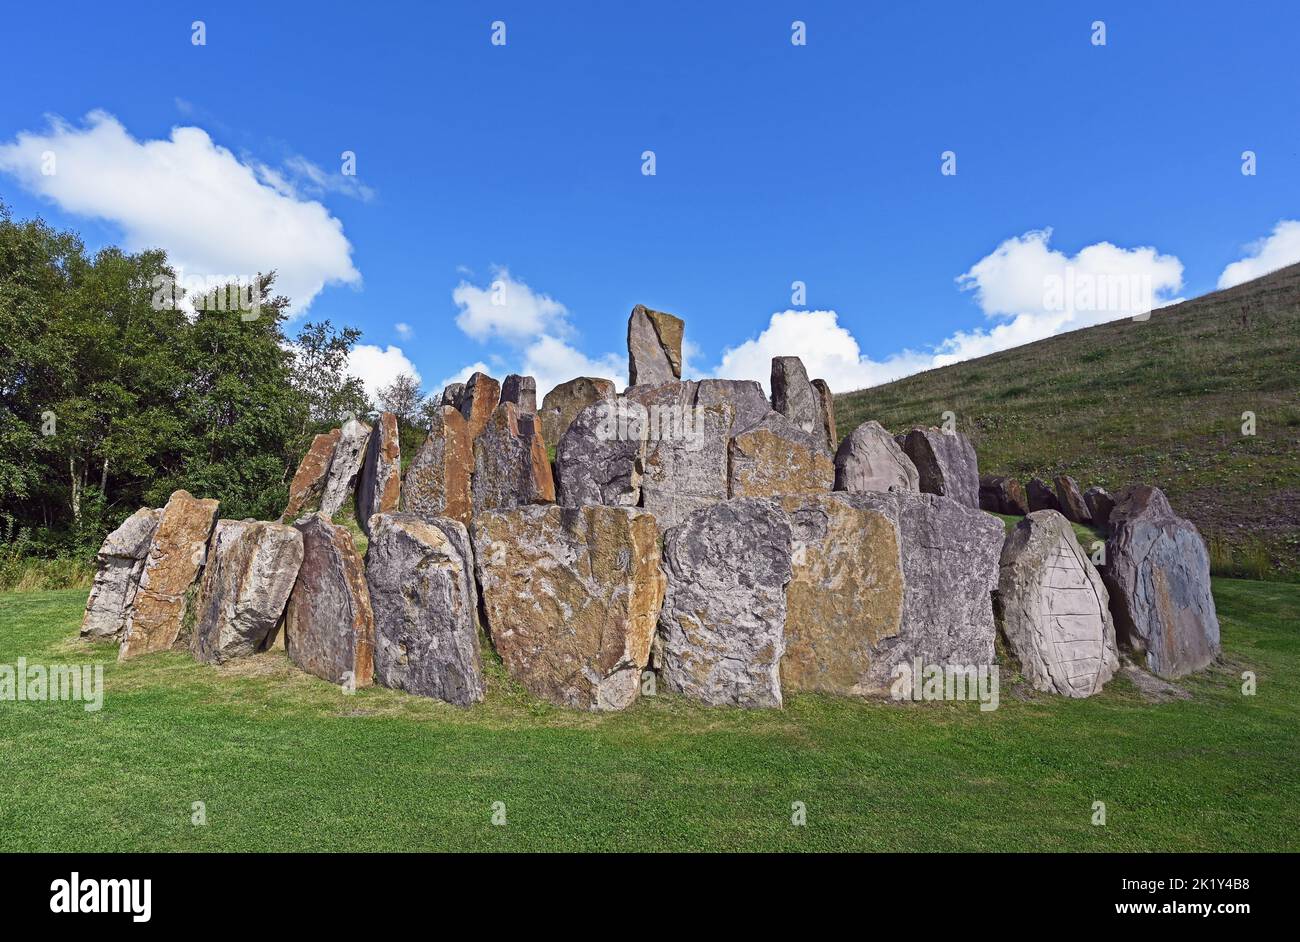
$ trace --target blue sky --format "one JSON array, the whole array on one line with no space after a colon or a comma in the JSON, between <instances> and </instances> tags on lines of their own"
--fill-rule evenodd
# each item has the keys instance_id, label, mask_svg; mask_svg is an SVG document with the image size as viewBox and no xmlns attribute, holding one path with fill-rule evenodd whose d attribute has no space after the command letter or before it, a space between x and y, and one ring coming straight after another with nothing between
<instances>
[{"instance_id":1,"label":"blue sky","mask_svg":"<svg viewBox=\"0 0 1300 942\"><path fill-rule=\"evenodd\" d=\"M373 387L410 364L430 389L480 363L496 374L531 370L543 386L589 371L622 381L628 311L639 302L686 318L691 373L765 379L769 356L795 352L840 390L1134 312L1129 304L1044 308L1044 282L1071 268L1081 276L1146 278L1156 303L1193 296L1300 259L1300 93L1294 59L1300 7L1290 2L827 3L532 3L233 3L102 5L12 5L5 13L0 87L0 196L16 213L79 229L88 244L161 245L191 273L238 274L275 267L303 317L361 326L366 346L354 364ZM806 46L791 44L793 21L806 23ZM340 174L343 151L355 153L355 177ZM956 175L941 174L943 152L956 153ZM492 45L492 22L505 22L505 45ZM207 45L192 44L194 20L204 22ZM1256 153L1256 174L1242 175L1245 150ZM655 151L655 175L643 175L643 151ZM792 303L792 282L806 284L805 304ZM1096 20L1105 22L1106 45L1092 43ZM492 305L492 282L504 283L503 304ZM57 173L36 169L52 151Z\"/></svg>"}]
</instances>

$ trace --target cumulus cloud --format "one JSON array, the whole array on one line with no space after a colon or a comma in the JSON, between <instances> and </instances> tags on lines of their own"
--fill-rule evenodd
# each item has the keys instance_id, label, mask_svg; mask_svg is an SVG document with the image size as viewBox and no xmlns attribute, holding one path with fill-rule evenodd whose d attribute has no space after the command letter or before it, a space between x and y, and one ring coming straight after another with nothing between
<instances>
[{"instance_id":1,"label":"cumulus cloud","mask_svg":"<svg viewBox=\"0 0 1300 942\"><path fill-rule=\"evenodd\" d=\"M131 252L160 246L183 275L246 277L275 269L278 273L277 290L291 298L293 314L303 312L327 284L360 284L361 276L351 260L352 248L339 221L318 202L303 199L285 177L275 186L254 164L243 162L198 127L174 127L169 139L135 140L113 115L94 110L79 128L54 117L45 133L21 132L13 142L0 144L0 169L16 178L26 189L50 200L70 214L109 221L122 229L124 246Z\"/></svg>"},{"instance_id":2,"label":"cumulus cloud","mask_svg":"<svg viewBox=\"0 0 1300 942\"><path fill-rule=\"evenodd\" d=\"M1278 222L1271 234L1246 246L1247 256L1228 265L1220 276L1217 287L1224 290L1300 261L1300 220L1283 220Z\"/></svg>"},{"instance_id":3,"label":"cumulus cloud","mask_svg":"<svg viewBox=\"0 0 1300 942\"><path fill-rule=\"evenodd\" d=\"M497 339L513 344L523 344L540 335L565 336L572 332L566 307L547 295L535 292L526 284L513 278L505 267L495 267L491 282L484 288L463 279L452 292L453 300L460 309L456 319L457 326L471 338L481 341Z\"/></svg>"},{"instance_id":4,"label":"cumulus cloud","mask_svg":"<svg viewBox=\"0 0 1300 942\"><path fill-rule=\"evenodd\" d=\"M481 372L490 375L494 374L492 368L487 364L481 361L477 361L442 379L436 389L428 390L430 394L440 393L443 388L453 383L465 383L476 372Z\"/></svg>"},{"instance_id":5,"label":"cumulus cloud","mask_svg":"<svg viewBox=\"0 0 1300 942\"><path fill-rule=\"evenodd\" d=\"M420 373L400 348L390 345L382 348L375 345L360 344L353 347L348 358L347 372L361 379L371 400L376 400L379 388L389 385L400 373L410 373L418 382L421 378Z\"/></svg>"},{"instance_id":6,"label":"cumulus cloud","mask_svg":"<svg viewBox=\"0 0 1300 942\"><path fill-rule=\"evenodd\" d=\"M543 335L530 344L524 352L522 374L536 376L539 397L543 396L557 385L580 376L592 376L612 379L620 389L625 383L627 374L627 357L607 352L592 359L563 340L547 335Z\"/></svg>"}]
</instances>

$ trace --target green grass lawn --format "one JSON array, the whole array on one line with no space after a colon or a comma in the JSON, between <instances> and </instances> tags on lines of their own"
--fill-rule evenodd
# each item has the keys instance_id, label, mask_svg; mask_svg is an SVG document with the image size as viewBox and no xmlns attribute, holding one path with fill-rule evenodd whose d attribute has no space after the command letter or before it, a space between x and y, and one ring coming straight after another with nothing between
<instances>
[{"instance_id":1,"label":"green grass lawn","mask_svg":"<svg viewBox=\"0 0 1300 942\"><path fill-rule=\"evenodd\" d=\"M102 711L89 714L77 703L0 702L0 851L240 850L1154 850L1227 851L1300 850L1300 585L1222 580L1214 583L1225 640L1224 665L1183 683L1192 699L1151 705L1121 676L1087 702L1028 693L1004 672L1000 710L980 713L974 704L893 704L801 695L780 712L705 708L669 696L643 700L624 714L593 716L550 707L527 696L491 663L489 700L469 711L375 687L352 696L291 669L279 651L217 670L178 654L154 655L118 666L113 647L76 640L85 590L0 594L0 664L104 662L107 690ZM1242 696L1239 676L1247 669L1258 674L1258 695ZM1092 826L1092 802L1106 802L1107 825ZM791 825L792 802L806 805L807 825ZM195 801L206 803L206 825L190 823ZM494 802L505 802L506 826L491 824Z\"/></svg>"}]
</instances>

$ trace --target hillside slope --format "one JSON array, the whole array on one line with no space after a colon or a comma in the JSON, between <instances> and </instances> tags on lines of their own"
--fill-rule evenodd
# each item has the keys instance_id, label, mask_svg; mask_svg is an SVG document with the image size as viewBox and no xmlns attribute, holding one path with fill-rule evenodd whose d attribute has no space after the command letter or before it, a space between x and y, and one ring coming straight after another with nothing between
<instances>
[{"instance_id":1,"label":"hillside slope","mask_svg":"<svg viewBox=\"0 0 1300 942\"><path fill-rule=\"evenodd\" d=\"M1194 521L1209 540L1217 571L1300 579L1300 264L1247 283L1156 311L1144 322L1125 319L1060 335L1016 348L836 397L837 425L842 436L872 417L893 432L940 423L943 411L951 410L977 449L981 474L1037 475L1072 474L1085 487L1097 484L1111 490L1139 481L1164 487L1177 511ZM1242 435L1243 412L1255 413L1256 435Z\"/></svg>"}]
</instances>

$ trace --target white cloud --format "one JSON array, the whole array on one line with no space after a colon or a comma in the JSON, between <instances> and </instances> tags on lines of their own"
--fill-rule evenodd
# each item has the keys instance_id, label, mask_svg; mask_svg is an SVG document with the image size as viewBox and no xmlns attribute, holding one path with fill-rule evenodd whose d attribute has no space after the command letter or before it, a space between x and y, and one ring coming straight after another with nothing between
<instances>
[{"instance_id":1,"label":"white cloud","mask_svg":"<svg viewBox=\"0 0 1300 942\"><path fill-rule=\"evenodd\" d=\"M440 393L448 385L455 383L465 383L476 372L481 372L493 376L493 369L481 360L476 362L441 380L437 388L427 391L432 394Z\"/></svg>"},{"instance_id":2,"label":"white cloud","mask_svg":"<svg viewBox=\"0 0 1300 942\"><path fill-rule=\"evenodd\" d=\"M356 176L329 172L301 155L291 155L279 169L260 163L254 164L259 177L283 195L300 198L305 194L309 196L321 196L327 193L337 193L367 202L374 198L374 190L359 181Z\"/></svg>"},{"instance_id":3,"label":"white cloud","mask_svg":"<svg viewBox=\"0 0 1300 942\"><path fill-rule=\"evenodd\" d=\"M394 324L394 329L400 338L405 340L410 339L413 334L413 331L410 325L404 322L398 322Z\"/></svg>"},{"instance_id":4,"label":"white cloud","mask_svg":"<svg viewBox=\"0 0 1300 942\"><path fill-rule=\"evenodd\" d=\"M1249 255L1226 266L1219 279L1218 288L1224 290L1300 261L1300 220L1283 220L1278 222L1270 236L1257 240L1245 247Z\"/></svg>"},{"instance_id":5,"label":"white cloud","mask_svg":"<svg viewBox=\"0 0 1300 942\"><path fill-rule=\"evenodd\" d=\"M611 378L620 390L626 383L627 371L627 357L609 353L591 358L559 338L543 335L535 340L524 352L523 366L520 372L525 375L533 375L536 379L539 399L557 385L580 376Z\"/></svg>"},{"instance_id":6,"label":"white cloud","mask_svg":"<svg viewBox=\"0 0 1300 942\"><path fill-rule=\"evenodd\" d=\"M568 322L568 313L564 306L547 295L536 293L525 283L513 279L505 267L494 267L492 280L485 289L462 279L452 293L453 300L460 309L456 319L457 326L471 338L481 341L496 339L518 345L544 334L563 336L570 334L572 329Z\"/></svg>"},{"instance_id":7,"label":"white cloud","mask_svg":"<svg viewBox=\"0 0 1300 942\"><path fill-rule=\"evenodd\" d=\"M109 221L122 229L124 245L130 252L158 246L166 250L173 265L187 276L249 276L274 269L278 272L276 290L291 298L293 313L302 313L328 283L360 284L362 277L351 261L352 248L339 221L319 202L302 200L283 176L278 187L259 174L257 166L242 162L199 127L174 127L170 139L136 141L113 115L94 110L80 129L54 117L45 133L22 132L10 143L0 145L0 169L15 177L26 189L51 200L67 213ZM46 152L54 155L56 172L47 176L42 170Z\"/></svg>"},{"instance_id":8,"label":"white cloud","mask_svg":"<svg viewBox=\"0 0 1300 942\"><path fill-rule=\"evenodd\" d=\"M418 382L421 378L420 373L400 348L391 345L381 348L375 345L359 344L351 350L348 361L347 372L361 379L370 398L376 401L379 388L389 385L401 372L410 373Z\"/></svg>"}]
</instances>

